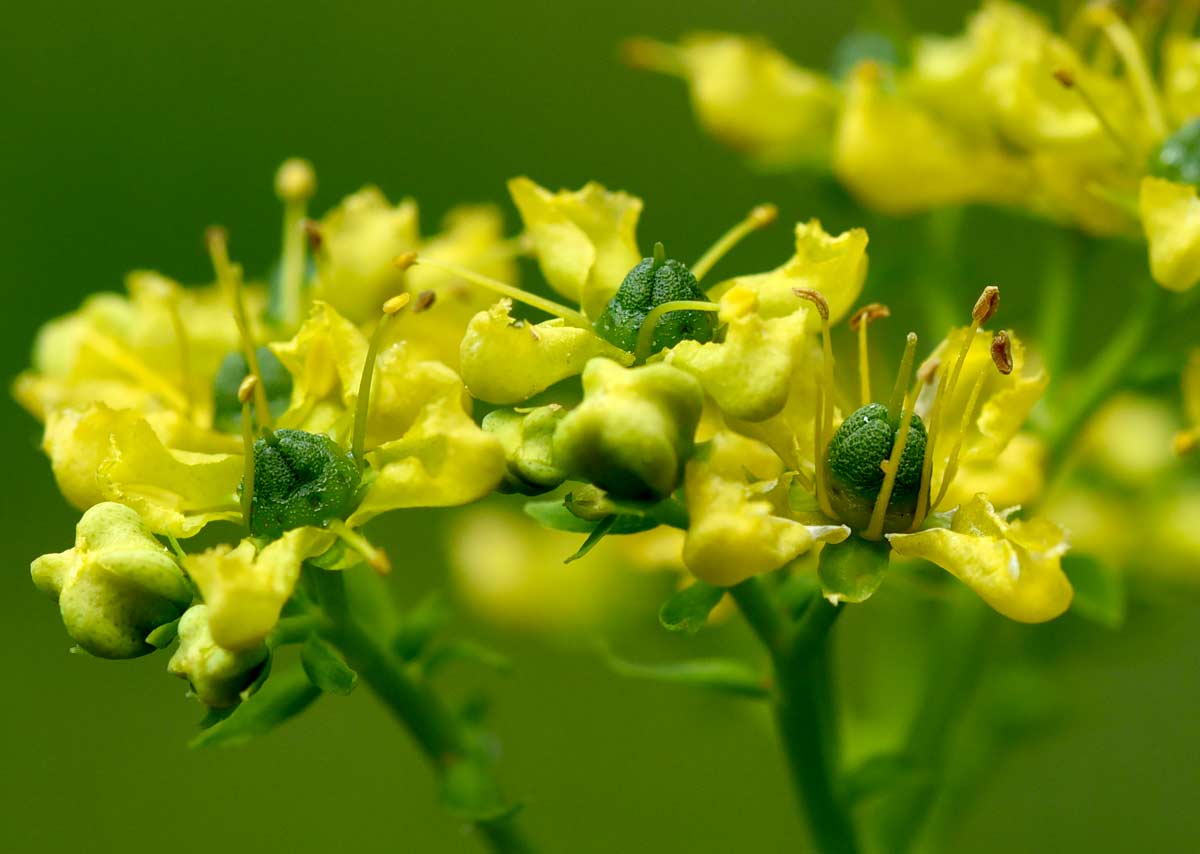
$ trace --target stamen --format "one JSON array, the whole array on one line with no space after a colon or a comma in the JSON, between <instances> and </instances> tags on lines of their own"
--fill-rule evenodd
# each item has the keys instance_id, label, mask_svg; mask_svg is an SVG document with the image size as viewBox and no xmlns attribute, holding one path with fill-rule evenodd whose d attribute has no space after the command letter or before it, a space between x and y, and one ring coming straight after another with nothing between
<instances>
[{"instance_id":1,"label":"stamen","mask_svg":"<svg viewBox=\"0 0 1200 854\"><path fill-rule=\"evenodd\" d=\"M983 291L972 310L972 322L965 332L953 369L943 372L931 409L927 425L927 438L917 505L914 517L913 530L920 524L929 508L928 502L932 486L932 469L936 443L939 436L943 409L954 392L965 361L981 325L993 317L999 306L999 289L989 285Z\"/></svg>"},{"instance_id":2,"label":"stamen","mask_svg":"<svg viewBox=\"0 0 1200 854\"><path fill-rule=\"evenodd\" d=\"M675 76L685 76L687 69L681 57L681 51L673 45L643 37L635 37L625 40L620 47L621 56L625 64L635 69L655 71Z\"/></svg>"},{"instance_id":3,"label":"stamen","mask_svg":"<svg viewBox=\"0 0 1200 854\"><path fill-rule=\"evenodd\" d=\"M1104 132L1125 156L1132 159L1135 155L1131 144L1120 134L1088 90L1081 85L1073 73L1063 67L1053 71L1053 76L1062 86L1075 92L1088 110L1097 120Z\"/></svg>"},{"instance_id":4,"label":"stamen","mask_svg":"<svg viewBox=\"0 0 1200 854\"><path fill-rule=\"evenodd\" d=\"M178 353L182 395L185 401L184 414L190 417L192 413L191 400L191 364L189 340L180 310L178 289L176 285L164 277L155 275L147 281L154 297L162 303L168 314L175 336Z\"/></svg>"},{"instance_id":5,"label":"stamen","mask_svg":"<svg viewBox=\"0 0 1200 854\"><path fill-rule=\"evenodd\" d=\"M1088 8L1089 21L1099 27L1111 46L1120 57L1153 132L1160 139L1167 135L1167 127L1160 99L1144 55L1133 33L1128 26L1108 5L1094 4Z\"/></svg>"},{"instance_id":6,"label":"stamen","mask_svg":"<svg viewBox=\"0 0 1200 854\"><path fill-rule=\"evenodd\" d=\"M361 468L365 464L364 451L370 401L370 395L377 358L385 330L391 319L409 304L410 298L409 293L402 293L386 301L382 308L383 314L371 336L360 379L353 426L352 453Z\"/></svg>"},{"instance_id":7,"label":"stamen","mask_svg":"<svg viewBox=\"0 0 1200 854\"><path fill-rule=\"evenodd\" d=\"M412 263L440 270L541 310L566 321L571 325L590 330L592 326L586 316L580 312L553 301L531 293L517 287L460 267L424 259L414 256ZM404 256L400 256L395 260L398 264Z\"/></svg>"},{"instance_id":8,"label":"stamen","mask_svg":"<svg viewBox=\"0 0 1200 854\"><path fill-rule=\"evenodd\" d=\"M906 345L888 404L888 414L890 418L899 416L905 397L905 390L909 383L912 371L918 339L916 333L910 332L906 337Z\"/></svg>"},{"instance_id":9,"label":"stamen","mask_svg":"<svg viewBox=\"0 0 1200 854\"><path fill-rule=\"evenodd\" d=\"M858 345L860 392L861 402L864 406L872 402L870 379L868 336L868 327L874 320L890 317L890 310L887 306L877 303L871 303L861 308L852 315L849 321L850 328L858 333Z\"/></svg>"},{"instance_id":10,"label":"stamen","mask_svg":"<svg viewBox=\"0 0 1200 854\"><path fill-rule=\"evenodd\" d=\"M218 280L229 299L242 346L249 373L258 379L254 389L256 414L260 425L269 430L274 426L257 357L255 344L251 336L247 319L242 288L242 271L240 266L231 263L228 255L227 234L222 227L210 227L206 232L206 242Z\"/></svg>"},{"instance_id":11,"label":"stamen","mask_svg":"<svg viewBox=\"0 0 1200 854\"><path fill-rule=\"evenodd\" d=\"M185 413L189 411L189 400L175 385L158 373L117 341L94 329L90 329L85 333L87 345L94 351L114 366L157 395L170 407Z\"/></svg>"},{"instance_id":12,"label":"stamen","mask_svg":"<svg viewBox=\"0 0 1200 854\"><path fill-rule=\"evenodd\" d=\"M654 331L659 321L665 314L676 311L691 310L713 312L718 312L720 308L718 304L706 301L692 300L678 300L660 304L651 309L647 314L639 328L635 346L635 357L638 362L643 362L650 356Z\"/></svg>"},{"instance_id":13,"label":"stamen","mask_svg":"<svg viewBox=\"0 0 1200 854\"><path fill-rule=\"evenodd\" d=\"M764 228L774 222L778 215L778 208L772 204L762 204L752 209L746 217L720 237L701 257L690 269L698 282L730 251L750 233Z\"/></svg>"},{"instance_id":14,"label":"stamen","mask_svg":"<svg viewBox=\"0 0 1200 854\"><path fill-rule=\"evenodd\" d=\"M864 536L867 540L879 540L882 536L886 513L898 474L900 464L911 430L911 424L917 396L910 394L906 395L901 413L901 419L890 456L885 465L885 475L883 483L875 501L870 522ZM915 345L915 335L910 334L910 340Z\"/></svg>"},{"instance_id":15,"label":"stamen","mask_svg":"<svg viewBox=\"0 0 1200 854\"><path fill-rule=\"evenodd\" d=\"M937 496L930 504L931 509L939 506L944 499L957 473L961 450L972 420L987 374L986 366L982 366L978 373L962 417L957 434L942 477Z\"/></svg>"},{"instance_id":16,"label":"stamen","mask_svg":"<svg viewBox=\"0 0 1200 854\"><path fill-rule=\"evenodd\" d=\"M332 519L327 524L328 528L332 531L349 547L365 559L367 563L381 575L389 573L392 568L390 560L385 552L372 544L359 532L351 528L339 519Z\"/></svg>"},{"instance_id":17,"label":"stamen","mask_svg":"<svg viewBox=\"0 0 1200 854\"><path fill-rule=\"evenodd\" d=\"M431 290L424 290L419 292L416 298L413 309L414 313L420 313L429 310L436 302L436 293Z\"/></svg>"},{"instance_id":18,"label":"stamen","mask_svg":"<svg viewBox=\"0 0 1200 854\"><path fill-rule=\"evenodd\" d=\"M296 157L285 161L279 168L275 177L275 188L277 196L284 204L282 247L281 290L280 315L285 325L290 328L298 324L300 319L305 262L305 230L302 225L306 218L308 201L316 191L316 180L314 170L308 161Z\"/></svg>"},{"instance_id":19,"label":"stamen","mask_svg":"<svg viewBox=\"0 0 1200 854\"><path fill-rule=\"evenodd\" d=\"M305 218L300 222L300 228L308 244L309 250L315 254L321 251L324 241L324 237L319 225L316 221Z\"/></svg>"},{"instance_id":20,"label":"stamen","mask_svg":"<svg viewBox=\"0 0 1200 854\"><path fill-rule=\"evenodd\" d=\"M241 507L245 525L249 530L251 511L255 482L254 432L250 404L258 381L254 375L247 375L238 388L237 396L242 408L242 422L241 427L244 450L244 464L243 487L241 498Z\"/></svg>"},{"instance_id":21,"label":"stamen","mask_svg":"<svg viewBox=\"0 0 1200 854\"><path fill-rule=\"evenodd\" d=\"M815 453L814 461L815 467L814 477L816 484L818 503L823 513L832 518L836 518L829 500L824 461L826 437L832 438L833 432L834 389L833 356L829 324L829 307L826 298L819 291L803 288L792 288L795 295L814 304L821 319L823 356L819 398L814 431Z\"/></svg>"}]
</instances>

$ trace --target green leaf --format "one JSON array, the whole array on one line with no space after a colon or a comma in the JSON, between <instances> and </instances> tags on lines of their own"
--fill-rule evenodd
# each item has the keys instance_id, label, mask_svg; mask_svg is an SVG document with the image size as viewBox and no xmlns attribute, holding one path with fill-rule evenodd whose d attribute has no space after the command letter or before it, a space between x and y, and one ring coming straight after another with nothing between
<instances>
[{"instance_id":1,"label":"green leaf","mask_svg":"<svg viewBox=\"0 0 1200 854\"><path fill-rule=\"evenodd\" d=\"M643 664L626 661L605 650L603 654L608 665L616 674L629 678L641 679L670 684L696 687L753 699L762 699L769 696L768 680L760 673L738 660L721 658L697 659L661 664Z\"/></svg>"},{"instance_id":2,"label":"green leaf","mask_svg":"<svg viewBox=\"0 0 1200 854\"><path fill-rule=\"evenodd\" d=\"M1062 560L1062 567L1075 590L1070 610L1082 617L1110 629L1116 629L1124 624L1127 608L1127 595L1123 577L1120 572L1090 555L1069 552Z\"/></svg>"},{"instance_id":3,"label":"green leaf","mask_svg":"<svg viewBox=\"0 0 1200 854\"><path fill-rule=\"evenodd\" d=\"M445 767L442 776L442 800L447 810L459 818L473 822L492 822L501 820L514 814L521 809L519 804L506 802L500 792L494 776L483 759L474 757L463 757L455 760Z\"/></svg>"},{"instance_id":4,"label":"green leaf","mask_svg":"<svg viewBox=\"0 0 1200 854\"><path fill-rule=\"evenodd\" d=\"M673 595L660 608L659 617L660 624L669 631L695 634L704 626L710 613L726 594L724 588L698 581Z\"/></svg>"},{"instance_id":5,"label":"green leaf","mask_svg":"<svg viewBox=\"0 0 1200 854\"><path fill-rule=\"evenodd\" d=\"M393 651L406 661L414 661L425 651L429 643L446 625L450 618L450 612L441 594L435 591L426 596L413 608L401 616L392 640Z\"/></svg>"},{"instance_id":6,"label":"green leaf","mask_svg":"<svg viewBox=\"0 0 1200 854\"><path fill-rule=\"evenodd\" d=\"M189 743L191 748L224 747L239 745L266 734L307 709L323 693L308 678L302 668L277 675L268 681L258 693L237 707L224 719L212 724Z\"/></svg>"},{"instance_id":7,"label":"green leaf","mask_svg":"<svg viewBox=\"0 0 1200 854\"><path fill-rule=\"evenodd\" d=\"M870 542L857 537L852 537L839 544L827 544L820 553L818 572L824 595L833 602L860 603L870 598L879 587L887 570L890 548L886 541Z\"/></svg>"},{"instance_id":8,"label":"green leaf","mask_svg":"<svg viewBox=\"0 0 1200 854\"><path fill-rule=\"evenodd\" d=\"M585 556L603 537L607 535L618 519L618 516L608 516L596 523L583 543L575 553L564 560L564 563L571 563Z\"/></svg>"},{"instance_id":9,"label":"green leaf","mask_svg":"<svg viewBox=\"0 0 1200 854\"><path fill-rule=\"evenodd\" d=\"M431 652L425 666L427 673L432 673L453 662L462 661L478 664L503 672L510 672L513 668L512 661L502 654L480 643L464 639L450 642L441 645Z\"/></svg>"},{"instance_id":10,"label":"green leaf","mask_svg":"<svg viewBox=\"0 0 1200 854\"><path fill-rule=\"evenodd\" d=\"M304 671L312 683L326 693L342 696L350 694L356 685L358 677L355 671L348 666L334 648L316 635L311 635L301 649L301 661Z\"/></svg>"}]
</instances>

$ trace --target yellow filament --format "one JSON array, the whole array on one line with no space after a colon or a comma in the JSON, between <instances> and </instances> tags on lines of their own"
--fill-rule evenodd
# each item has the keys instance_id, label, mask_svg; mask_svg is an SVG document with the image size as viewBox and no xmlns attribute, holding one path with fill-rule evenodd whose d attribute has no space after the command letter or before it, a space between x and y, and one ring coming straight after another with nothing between
<instances>
[{"instance_id":1,"label":"yellow filament","mask_svg":"<svg viewBox=\"0 0 1200 854\"><path fill-rule=\"evenodd\" d=\"M698 282L730 251L749 234L774 222L778 214L778 208L772 204L764 204L756 207L740 222L723 234L690 268Z\"/></svg>"},{"instance_id":2,"label":"yellow filament","mask_svg":"<svg viewBox=\"0 0 1200 854\"><path fill-rule=\"evenodd\" d=\"M1160 139L1166 136L1167 130L1160 99L1141 48L1134 34L1113 10L1105 5L1094 5L1089 10L1092 20L1099 27L1114 50L1120 57L1153 132Z\"/></svg>"},{"instance_id":3,"label":"yellow filament","mask_svg":"<svg viewBox=\"0 0 1200 854\"><path fill-rule=\"evenodd\" d=\"M656 306L648 312L639 329L635 347L635 358L640 362L652 355L650 351L655 328L660 320L665 314L676 311L691 310L713 312L719 311L720 306L715 303L696 300L680 300L663 303Z\"/></svg>"},{"instance_id":4,"label":"yellow filament","mask_svg":"<svg viewBox=\"0 0 1200 854\"><path fill-rule=\"evenodd\" d=\"M371 336L360 379L353 425L352 454L360 467L364 464L364 453L370 402L370 395L378 353L386 328L390 325L389 321L410 302L409 294L404 293L390 299L384 303L382 316Z\"/></svg>"},{"instance_id":5,"label":"yellow filament","mask_svg":"<svg viewBox=\"0 0 1200 854\"><path fill-rule=\"evenodd\" d=\"M1073 74L1061 68L1053 74L1061 85L1074 91L1088 110L1096 119L1100 125L1102 130L1125 156L1132 159L1135 155L1132 145L1123 137L1100 107L1098 102Z\"/></svg>"},{"instance_id":6,"label":"yellow filament","mask_svg":"<svg viewBox=\"0 0 1200 854\"><path fill-rule=\"evenodd\" d=\"M870 522L864 537L869 540L879 540L882 536L886 513L898 474L901 459L911 431L911 423L916 400L915 395L907 394L903 405L900 423L891 454L886 464L884 481L875 501Z\"/></svg>"},{"instance_id":7,"label":"yellow filament","mask_svg":"<svg viewBox=\"0 0 1200 854\"><path fill-rule=\"evenodd\" d=\"M254 389L256 413L260 425L269 430L274 426L263 380L257 357L255 345L250 333L245 307L242 285L242 271L239 265L232 264L229 259L226 238L221 229L209 229L207 242L213 265L219 282L229 299L249 372L257 381Z\"/></svg>"},{"instance_id":8,"label":"yellow filament","mask_svg":"<svg viewBox=\"0 0 1200 854\"><path fill-rule=\"evenodd\" d=\"M243 488L241 498L241 507L245 525L249 530L253 495L255 484L255 473L254 434L250 404L257 381L252 375L245 378L238 389L238 398L242 407L242 420L241 427L244 450L244 465Z\"/></svg>"},{"instance_id":9,"label":"yellow filament","mask_svg":"<svg viewBox=\"0 0 1200 854\"><path fill-rule=\"evenodd\" d=\"M915 333L910 332L906 338L906 345L888 405L889 418L898 415L902 407L905 395L905 388L909 383L915 358L916 347L918 339Z\"/></svg>"},{"instance_id":10,"label":"yellow filament","mask_svg":"<svg viewBox=\"0 0 1200 854\"><path fill-rule=\"evenodd\" d=\"M301 302L306 256L306 238L302 225L307 215L307 198L293 198L285 201L282 240L283 244L281 278L281 296L280 315L286 328L291 328L297 325L301 317Z\"/></svg>"},{"instance_id":11,"label":"yellow filament","mask_svg":"<svg viewBox=\"0 0 1200 854\"><path fill-rule=\"evenodd\" d=\"M87 345L121 371L162 398L172 408L187 413L190 401L172 383L162 376L122 345L108 336L95 330L89 330L86 334Z\"/></svg>"},{"instance_id":12,"label":"yellow filament","mask_svg":"<svg viewBox=\"0 0 1200 854\"><path fill-rule=\"evenodd\" d=\"M931 509L939 506L944 499L954 478L957 474L961 450L983 387L988 371L988 367L982 366L979 372L966 405L956 438L943 474L937 497L930 504Z\"/></svg>"},{"instance_id":13,"label":"yellow filament","mask_svg":"<svg viewBox=\"0 0 1200 854\"><path fill-rule=\"evenodd\" d=\"M562 319L575 326L591 330L591 324L584 314L559 303L528 292L514 286L463 268L434 261L421 257L415 259L414 263L442 271L461 278Z\"/></svg>"},{"instance_id":14,"label":"yellow filament","mask_svg":"<svg viewBox=\"0 0 1200 854\"><path fill-rule=\"evenodd\" d=\"M827 516L834 517L828 494L828 486L825 479L824 468L825 442L833 436L834 390L833 356L827 312L819 312L822 323L822 355L821 404L818 414L820 420L816 434L817 454L815 460L818 504Z\"/></svg>"},{"instance_id":15,"label":"yellow filament","mask_svg":"<svg viewBox=\"0 0 1200 854\"><path fill-rule=\"evenodd\" d=\"M858 344L860 393L861 405L865 406L872 402L871 394L869 360L868 334L867 330L868 324L864 322L859 325L858 332Z\"/></svg>"},{"instance_id":16,"label":"yellow filament","mask_svg":"<svg viewBox=\"0 0 1200 854\"><path fill-rule=\"evenodd\" d=\"M334 519L328 522L328 528L334 532L347 546L364 558L367 563L380 574L388 574L391 570L391 563L386 553L369 542L362 534L346 525L342 520Z\"/></svg>"}]
</instances>

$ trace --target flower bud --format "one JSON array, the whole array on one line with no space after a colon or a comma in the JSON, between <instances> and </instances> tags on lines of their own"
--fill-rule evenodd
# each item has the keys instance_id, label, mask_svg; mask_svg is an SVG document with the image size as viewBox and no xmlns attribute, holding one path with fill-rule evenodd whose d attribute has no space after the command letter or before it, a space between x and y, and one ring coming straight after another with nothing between
<instances>
[{"instance_id":1,"label":"flower bud","mask_svg":"<svg viewBox=\"0 0 1200 854\"><path fill-rule=\"evenodd\" d=\"M254 443L254 486L250 514L250 530L256 536L277 538L288 531L308 525L320 526L333 519L345 519L356 505L362 476L353 456L325 435L290 429L281 429Z\"/></svg>"},{"instance_id":2,"label":"flower bud","mask_svg":"<svg viewBox=\"0 0 1200 854\"><path fill-rule=\"evenodd\" d=\"M885 473L883 466L890 458L900 419L890 417L886 405L872 403L860 408L846 418L829 443L826 455L830 504L840 520L855 530L865 530L869 525L875 502L883 484ZM919 416L913 415L884 523L884 531L906 530L913 520L920 485L926 442L926 429Z\"/></svg>"},{"instance_id":3,"label":"flower bud","mask_svg":"<svg viewBox=\"0 0 1200 854\"><path fill-rule=\"evenodd\" d=\"M660 499L670 494L679 483L683 466L691 452L704 398L699 382L687 373L661 363L626 369L611 360L599 358L590 361L582 374L584 401L560 421L552 443L556 460L571 477L592 482L618 499Z\"/></svg>"},{"instance_id":4,"label":"flower bud","mask_svg":"<svg viewBox=\"0 0 1200 854\"><path fill-rule=\"evenodd\" d=\"M57 600L67 632L81 648L98 657L113 659L133 658L154 651L146 639L153 630L176 619L192 601L192 588L171 555L151 534L135 511L118 503L104 502L87 509L77 526L75 547L65 552L41 556L30 565L34 585Z\"/></svg>"},{"instance_id":5,"label":"flower bud","mask_svg":"<svg viewBox=\"0 0 1200 854\"><path fill-rule=\"evenodd\" d=\"M635 350L639 332L650 311L659 305L679 301L708 301L707 296L687 266L680 261L656 257L644 259L630 271L594 325L595 331L602 338L628 352ZM656 322L649 352L657 353L684 340L712 341L713 325L710 313L696 310L668 311Z\"/></svg>"},{"instance_id":6,"label":"flower bud","mask_svg":"<svg viewBox=\"0 0 1200 854\"><path fill-rule=\"evenodd\" d=\"M244 691L258 679L268 659L268 650L265 642L246 650L232 651L219 646L212 637L208 616L209 606L202 604L191 607L181 618L178 629L179 646L168 663L168 672L187 680L198 700L210 708L227 708L240 702Z\"/></svg>"},{"instance_id":7,"label":"flower bud","mask_svg":"<svg viewBox=\"0 0 1200 854\"><path fill-rule=\"evenodd\" d=\"M515 410L494 410L482 420L482 429L498 437L504 449L507 469L501 490L533 495L553 489L564 481L567 475L556 462L553 449L553 436L558 425L567 411L556 403L523 412Z\"/></svg>"}]
</instances>

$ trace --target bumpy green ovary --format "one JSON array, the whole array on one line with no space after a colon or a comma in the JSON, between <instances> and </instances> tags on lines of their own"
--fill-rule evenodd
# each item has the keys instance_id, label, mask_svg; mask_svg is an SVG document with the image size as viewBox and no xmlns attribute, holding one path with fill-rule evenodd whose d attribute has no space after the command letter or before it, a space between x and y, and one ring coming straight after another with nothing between
<instances>
[{"instance_id":1,"label":"bumpy green ovary","mask_svg":"<svg viewBox=\"0 0 1200 854\"><path fill-rule=\"evenodd\" d=\"M41 556L30 565L34 585L57 600L66 630L79 647L100 658L118 659L137 657L155 650L145 639L153 630L176 619L192 601L192 588L169 552L154 538L135 511L118 503L104 502L91 507L78 522L75 547L65 552Z\"/></svg>"},{"instance_id":2,"label":"bumpy green ovary","mask_svg":"<svg viewBox=\"0 0 1200 854\"><path fill-rule=\"evenodd\" d=\"M708 298L687 266L678 260L646 258L631 270L594 325L596 333L602 338L627 352L634 352L641 327L650 311L663 303L690 300L707 301ZM711 313L694 310L681 310L666 313L656 323L651 343L651 353L657 353L686 339L707 342L713 337L713 322Z\"/></svg>"},{"instance_id":3,"label":"bumpy green ovary","mask_svg":"<svg viewBox=\"0 0 1200 854\"><path fill-rule=\"evenodd\" d=\"M225 355L213 380L213 427L224 432L238 432L241 424L242 406L238 398L239 387L250 371L242 352L235 351ZM287 409L290 403L293 384L291 375L271 350L261 345L255 352L271 415L278 417Z\"/></svg>"},{"instance_id":4,"label":"bumpy green ovary","mask_svg":"<svg viewBox=\"0 0 1200 854\"><path fill-rule=\"evenodd\" d=\"M826 468L831 506L841 521L860 533L869 526L876 499L882 487L885 475L882 464L890 459L900 419L890 419L886 405L873 403L859 409L846 418L829 443L826 455ZM926 446L926 429L920 418L914 414L884 521L884 533L908 530L913 521L920 485L922 465Z\"/></svg>"},{"instance_id":5,"label":"bumpy green ovary","mask_svg":"<svg viewBox=\"0 0 1200 854\"><path fill-rule=\"evenodd\" d=\"M1178 183L1200 186L1200 119L1194 119L1166 138L1158 149L1150 156L1149 171L1152 175Z\"/></svg>"},{"instance_id":6,"label":"bumpy green ovary","mask_svg":"<svg viewBox=\"0 0 1200 854\"><path fill-rule=\"evenodd\" d=\"M605 358L591 359L582 375L584 401L561 420L553 437L554 458L572 478L591 482L618 499L655 500L668 496L680 482L683 466L692 452L704 397L699 382L687 373L662 363L627 369Z\"/></svg>"},{"instance_id":7,"label":"bumpy green ovary","mask_svg":"<svg viewBox=\"0 0 1200 854\"><path fill-rule=\"evenodd\" d=\"M359 468L352 455L326 436L298 430L280 429L254 443L255 480L250 513L250 531L255 536L277 538L287 531L307 525L320 526L334 519L345 519L356 507L361 477Z\"/></svg>"}]
</instances>

